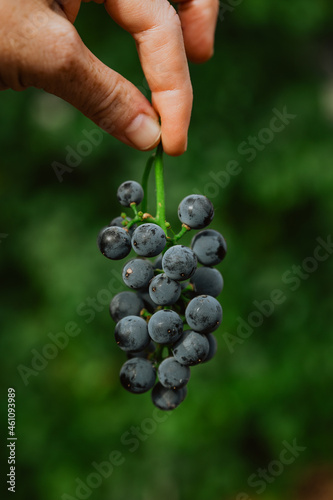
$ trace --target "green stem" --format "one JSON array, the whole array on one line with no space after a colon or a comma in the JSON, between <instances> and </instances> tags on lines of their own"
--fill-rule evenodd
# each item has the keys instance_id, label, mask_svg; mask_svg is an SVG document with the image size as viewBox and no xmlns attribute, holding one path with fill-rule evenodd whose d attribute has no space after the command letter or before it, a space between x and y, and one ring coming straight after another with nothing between
<instances>
[{"instance_id":1,"label":"green stem","mask_svg":"<svg viewBox=\"0 0 333 500\"><path fill-rule=\"evenodd\" d=\"M128 229L138 222L142 221L140 216L136 216L124 227L127 229Z\"/></svg>"},{"instance_id":2,"label":"green stem","mask_svg":"<svg viewBox=\"0 0 333 500\"><path fill-rule=\"evenodd\" d=\"M167 233L165 211L165 198L164 185L163 164L163 160L162 158L163 154L163 150L161 142L158 146L155 159L155 172L156 194L156 223Z\"/></svg>"},{"instance_id":3,"label":"green stem","mask_svg":"<svg viewBox=\"0 0 333 500\"><path fill-rule=\"evenodd\" d=\"M143 174L142 181L142 186L144 193L144 197L142 201L142 207L141 209L143 213L147 213L148 193L148 181L151 170L155 160L155 154L151 156L150 156L148 160Z\"/></svg>"}]
</instances>

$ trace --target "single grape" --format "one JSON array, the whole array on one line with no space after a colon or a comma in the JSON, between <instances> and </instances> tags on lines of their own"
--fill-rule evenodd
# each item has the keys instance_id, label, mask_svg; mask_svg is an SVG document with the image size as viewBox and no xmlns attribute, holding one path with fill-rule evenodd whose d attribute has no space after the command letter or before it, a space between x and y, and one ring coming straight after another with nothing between
<instances>
[{"instance_id":1,"label":"single grape","mask_svg":"<svg viewBox=\"0 0 333 500\"><path fill-rule=\"evenodd\" d=\"M132 246L134 250L138 255L146 257L152 257L156 256L160 254L164 248L166 244L166 236L163 230L160 226L152 223L146 223L139 226L134 232L132 238Z\"/></svg>"},{"instance_id":2,"label":"single grape","mask_svg":"<svg viewBox=\"0 0 333 500\"><path fill-rule=\"evenodd\" d=\"M146 309L150 312L154 312L157 307L157 305L151 298L149 292L149 288L146 289L138 291L136 292L143 301Z\"/></svg>"},{"instance_id":3,"label":"single grape","mask_svg":"<svg viewBox=\"0 0 333 500\"><path fill-rule=\"evenodd\" d=\"M184 365L189 366L195 365L202 362L207 356L209 352L209 343L206 335L201 334L191 330L186 330L181 339L174 345L172 350L175 358L179 363Z\"/></svg>"},{"instance_id":4,"label":"single grape","mask_svg":"<svg viewBox=\"0 0 333 500\"><path fill-rule=\"evenodd\" d=\"M131 237L133 233L137 226L136 224L132 225L128 230L127 225L123 225L123 223L126 219L127 222L131 222L131 218L127 217L124 219L123 217L119 216L115 218L110 222L109 226L115 226L123 228L128 231L128 232Z\"/></svg>"},{"instance_id":5,"label":"single grape","mask_svg":"<svg viewBox=\"0 0 333 500\"><path fill-rule=\"evenodd\" d=\"M168 344L176 342L182 335L183 331L183 322L179 315L175 312L171 310L161 310L152 315L148 323L148 331L151 338L156 342L162 344Z\"/></svg>"},{"instance_id":6,"label":"single grape","mask_svg":"<svg viewBox=\"0 0 333 500\"><path fill-rule=\"evenodd\" d=\"M207 356L203 361L204 363L209 361L215 356L217 349L217 341L215 336L211 333L210 333L205 336L207 337L209 344L209 351Z\"/></svg>"},{"instance_id":7,"label":"single grape","mask_svg":"<svg viewBox=\"0 0 333 500\"><path fill-rule=\"evenodd\" d=\"M152 400L154 405L160 409L166 411L175 409L185 398L183 388L177 389L169 389L165 388L162 384L158 383L154 387L152 391Z\"/></svg>"},{"instance_id":8,"label":"single grape","mask_svg":"<svg viewBox=\"0 0 333 500\"><path fill-rule=\"evenodd\" d=\"M131 247L131 239L128 233L125 229L115 226L111 227L104 227L99 233L97 240L98 247L102 254L108 258L114 260L119 260L125 257L130 253Z\"/></svg>"},{"instance_id":9,"label":"single grape","mask_svg":"<svg viewBox=\"0 0 333 500\"><path fill-rule=\"evenodd\" d=\"M124 351L137 352L144 350L149 344L151 339L148 333L147 323L143 318L135 316L127 316L118 322L115 328L115 338L116 342L120 348Z\"/></svg>"},{"instance_id":10,"label":"single grape","mask_svg":"<svg viewBox=\"0 0 333 500\"><path fill-rule=\"evenodd\" d=\"M185 313L187 324L195 331L201 333L210 333L216 330L222 322L222 307L216 299L208 295L200 295L190 301L186 309Z\"/></svg>"},{"instance_id":11,"label":"single grape","mask_svg":"<svg viewBox=\"0 0 333 500\"><path fill-rule=\"evenodd\" d=\"M129 287L133 289L140 289L148 286L150 281L154 275L154 271L153 266L150 261L144 259L140 259L136 258L138 259L133 259L126 263L123 269L122 276L124 283Z\"/></svg>"},{"instance_id":12,"label":"single grape","mask_svg":"<svg viewBox=\"0 0 333 500\"><path fill-rule=\"evenodd\" d=\"M156 372L151 362L148 360L136 357L128 360L124 363L120 371L120 381L123 387L130 392L140 394L148 391L154 386L156 378Z\"/></svg>"},{"instance_id":13,"label":"single grape","mask_svg":"<svg viewBox=\"0 0 333 500\"><path fill-rule=\"evenodd\" d=\"M129 207L131 203L140 204L144 196L143 188L138 182L129 180L125 182L120 185L117 191L117 197L120 204L124 206Z\"/></svg>"},{"instance_id":14,"label":"single grape","mask_svg":"<svg viewBox=\"0 0 333 500\"><path fill-rule=\"evenodd\" d=\"M181 292L181 288L180 284L176 281L171 279L165 274L159 274L152 279L149 286L149 294L154 303L158 305L170 305L175 303L179 299Z\"/></svg>"},{"instance_id":15,"label":"single grape","mask_svg":"<svg viewBox=\"0 0 333 500\"><path fill-rule=\"evenodd\" d=\"M194 236L191 243L191 247L197 257L199 262L205 266L213 266L219 264L223 260L226 255L227 251L227 245L225 240L222 235L218 232L214 230L209 229L207 230L201 231Z\"/></svg>"},{"instance_id":16,"label":"single grape","mask_svg":"<svg viewBox=\"0 0 333 500\"><path fill-rule=\"evenodd\" d=\"M187 386L185 386L179 389L179 392L180 390L182 394L181 395L181 402L184 401L185 397L186 399L187 393L188 391Z\"/></svg>"},{"instance_id":17,"label":"single grape","mask_svg":"<svg viewBox=\"0 0 333 500\"><path fill-rule=\"evenodd\" d=\"M197 265L197 259L193 251L189 248L185 246L181 245L175 245L168 249L165 253L162 260L162 266L164 271L166 275L175 280L182 281L189 279L195 272Z\"/></svg>"},{"instance_id":18,"label":"single grape","mask_svg":"<svg viewBox=\"0 0 333 500\"><path fill-rule=\"evenodd\" d=\"M188 382L190 378L190 367L182 365L172 356L163 360L159 366L158 371L158 377L161 384L165 387L174 389L184 387Z\"/></svg>"},{"instance_id":19,"label":"single grape","mask_svg":"<svg viewBox=\"0 0 333 500\"><path fill-rule=\"evenodd\" d=\"M178 216L181 222L186 225L193 229L200 229L208 226L213 219L214 215L214 208L210 200L206 197L202 195L193 194L186 197L182 200L178 208Z\"/></svg>"},{"instance_id":20,"label":"single grape","mask_svg":"<svg viewBox=\"0 0 333 500\"><path fill-rule=\"evenodd\" d=\"M220 272L216 269L208 267L199 267L195 273L192 277L190 281L194 285L194 289L197 294L204 295L209 295L213 297L217 297L221 292L223 288L224 283L223 278Z\"/></svg>"},{"instance_id":21,"label":"single grape","mask_svg":"<svg viewBox=\"0 0 333 500\"><path fill-rule=\"evenodd\" d=\"M125 291L119 293L112 298L110 305L110 309L109 309L112 319L116 322L125 317L130 315L135 316L140 316L140 312L144 307L144 303L142 299L139 295L134 292L129 292Z\"/></svg>"},{"instance_id":22,"label":"single grape","mask_svg":"<svg viewBox=\"0 0 333 500\"><path fill-rule=\"evenodd\" d=\"M163 256L161 253L154 261L154 269L157 269L162 270L162 260Z\"/></svg>"},{"instance_id":23,"label":"single grape","mask_svg":"<svg viewBox=\"0 0 333 500\"><path fill-rule=\"evenodd\" d=\"M130 359L135 358L133 357L138 357L142 358L147 359L150 353L153 353L156 349L156 347L153 341L151 340L147 347L144 350L137 352L126 351L127 358Z\"/></svg>"}]
</instances>

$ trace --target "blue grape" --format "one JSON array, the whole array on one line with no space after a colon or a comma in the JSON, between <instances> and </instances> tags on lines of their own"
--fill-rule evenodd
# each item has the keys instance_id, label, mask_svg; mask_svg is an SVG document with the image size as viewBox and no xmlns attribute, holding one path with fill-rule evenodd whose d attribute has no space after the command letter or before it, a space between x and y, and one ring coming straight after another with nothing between
<instances>
[{"instance_id":1,"label":"blue grape","mask_svg":"<svg viewBox=\"0 0 333 500\"><path fill-rule=\"evenodd\" d=\"M207 337L209 344L209 350L208 354L204 360L203 361L204 363L209 361L215 356L217 349L217 341L215 336L211 333L210 333L205 336Z\"/></svg>"},{"instance_id":2,"label":"blue grape","mask_svg":"<svg viewBox=\"0 0 333 500\"><path fill-rule=\"evenodd\" d=\"M187 386L185 386L179 389L180 392L181 390L181 402L184 401L185 397L186 399L187 393L188 391Z\"/></svg>"},{"instance_id":3,"label":"blue grape","mask_svg":"<svg viewBox=\"0 0 333 500\"><path fill-rule=\"evenodd\" d=\"M129 359L131 359L135 357L138 357L146 359L148 358L149 354L155 352L156 348L156 347L153 341L150 341L150 342L146 348L144 350L136 352L126 351L127 357Z\"/></svg>"},{"instance_id":4,"label":"blue grape","mask_svg":"<svg viewBox=\"0 0 333 500\"><path fill-rule=\"evenodd\" d=\"M97 239L97 243L100 250L103 255L108 258L114 260L119 260L125 257L130 253L131 247L131 239L128 233L125 229L115 226L111 227L105 227L100 231Z\"/></svg>"},{"instance_id":5,"label":"blue grape","mask_svg":"<svg viewBox=\"0 0 333 500\"><path fill-rule=\"evenodd\" d=\"M183 331L183 322L179 315L175 312L171 310L161 310L153 314L148 323L148 331L151 338L156 342L162 344L168 344L176 342L182 335Z\"/></svg>"},{"instance_id":6,"label":"blue grape","mask_svg":"<svg viewBox=\"0 0 333 500\"><path fill-rule=\"evenodd\" d=\"M158 369L158 377L161 384L165 387L174 389L184 387L188 382L190 378L190 367L182 365L173 357L168 357L161 362Z\"/></svg>"},{"instance_id":7,"label":"blue grape","mask_svg":"<svg viewBox=\"0 0 333 500\"><path fill-rule=\"evenodd\" d=\"M178 216L181 222L186 225L193 229L200 229L208 226L213 219L214 215L214 208L210 200L206 197L202 195L193 194L186 197L182 200L178 208Z\"/></svg>"},{"instance_id":8,"label":"blue grape","mask_svg":"<svg viewBox=\"0 0 333 500\"><path fill-rule=\"evenodd\" d=\"M110 222L109 226L115 226L123 228L127 231L131 237L133 233L137 226L136 224L132 225L128 230L127 225L123 225L123 222L126 221L127 223L131 222L131 218L127 217L124 219L123 217L119 216L115 218Z\"/></svg>"},{"instance_id":9,"label":"blue grape","mask_svg":"<svg viewBox=\"0 0 333 500\"><path fill-rule=\"evenodd\" d=\"M124 283L129 287L133 289L139 289L147 287L150 281L154 275L154 271L153 266L150 261L143 259L133 259L126 263L123 269L122 276Z\"/></svg>"},{"instance_id":10,"label":"blue grape","mask_svg":"<svg viewBox=\"0 0 333 500\"><path fill-rule=\"evenodd\" d=\"M209 229L207 230L201 231L194 236L191 243L191 247L197 257L199 262L205 266L214 266L218 264L223 260L226 255L227 251L227 245L225 240L222 235L218 232L214 230Z\"/></svg>"},{"instance_id":11,"label":"blue grape","mask_svg":"<svg viewBox=\"0 0 333 500\"><path fill-rule=\"evenodd\" d=\"M152 300L149 294L149 288L148 290L144 289L144 290L137 291L137 293L142 300L143 300L145 307L149 312L154 312L157 307L156 303Z\"/></svg>"},{"instance_id":12,"label":"blue grape","mask_svg":"<svg viewBox=\"0 0 333 500\"><path fill-rule=\"evenodd\" d=\"M161 270L162 268L162 260L163 256L161 253L155 260L153 266L154 264L154 269L158 269Z\"/></svg>"},{"instance_id":13,"label":"blue grape","mask_svg":"<svg viewBox=\"0 0 333 500\"><path fill-rule=\"evenodd\" d=\"M144 196L143 188L138 182L134 181L126 181L120 185L117 191L117 197L120 204L124 206L129 207L131 203L140 204Z\"/></svg>"},{"instance_id":14,"label":"blue grape","mask_svg":"<svg viewBox=\"0 0 333 500\"><path fill-rule=\"evenodd\" d=\"M191 300L186 309L185 313L187 324L195 331L201 333L210 333L217 329L221 323L222 319L222 307L216 299L207 295L201 295Z\"/></svg>"},{"instance_id":15,"label":"blue grape","mask_svg":"<svg viewBox=\"0 0 333 500\"><path fill-rule=\"evenodd\" d=\"M147 323L143 318L135 316L128 316L121 319L117 324L115 328L115 338L116 342L120 348L124 351L137 352L144 350L149 344L151 340L148 333Z\"/></svg>"},{"instance_id":16,"label":"blue grape","mask_svg":"<svg viewBox=\"0 0 333 500\"><path fill-rule=\"evenodd\" d=\"M217 297L221 292L223 288L224 283L223 278L220 272L216 269L208 267L199 267L195 273L192 277L190 281L194 285L194 289L197 294L204 295L209 295L213 297Z\"/></svg>"},{"instance_id":17,"label":"blue grape","mask_svg":"<svg viewBox=\"0 0 333 500\"><path fill-rule=\"evenodd\" d=\"M121 368L120 373L120 381L123 387L127 390L132 393L140 394L146 392L151 389L154 385L156 380L156 371L151 362L148 360L137 357L126 361Z\"/></svg>"},{"instance_id":18,"label":"blue grape","mask_svg":"<svg viewBox=\"0 0 333 500\"><path fill-rule=\"evenodd\" d=\"M109 309L112 319L116 322L125 317L130 315L135 316L140 316L140 312L144 307L144 303L142 299L139 295L134 292L129 292L125 291L119 293L112 298L110 305L110 309Z\"/></svg>"},{"instance_id":19,"label":"blue grape","mask_svg":"<svg viewBox=\"0 0 333 500\"><path fill-rule=\"evenodd\" d=\"M166 236L163 230L160 226L150 223L146 223L139 226L134 232L132 238L132 246L135 252L139 255L145 257L152 257L156 256L160 254L164 248L166 244Z\"/></svg>"},{"instance_id":20,"label":"blue grape","mask_svg":"<svg viewBox=\"0 0 333 500\"><path fill-rule=\"evenodd\" d=\"M197 265L197 259L193 251L189 248L185 246L181 245L175 245L168 249L165 253L162 260L162 266L165 273L168 276L172 279L182 281L189 279L195 272Z\"/></svg>"},{"instance_id":21,"label":"blue grape","mask_svg":"<svg viewBox=\"0 0 333 500\"><path fill-rule=\"evenodd\" d=\"M183 388L177 389L168 389L164 387L161 383L157 383L154 387L152 391L152 400L154 405L160 409L166 411L175 409L180 403L184 400L186 393Z\"/></svg>"},{"instance_id":22,"label":"blue grape","mask_svg":"<svg viewBox=\"0 0 333 500\"><path fill-rule=\"evenodd\" d=\"M207 356L209 352L209 343L206 335L201 334L191 330L186 330L181 339L174 345L172 350L175 358L179 363L186 366L190 366L195 365L202 362Z\"/></svg>"},{"instance_id":23,"label":"blue grape","mask_svg":"<svg viewBox=\"0 0 333 500\"><path fill-rule=\"evenodd\" d=\"M154 303L158 305L170 305L175 303L179 299L181 292L181 288L180 284L176 281L171 279L165 274L159 274L152 279L149 286L149 294Z\"/></svg>"}]
</instances>

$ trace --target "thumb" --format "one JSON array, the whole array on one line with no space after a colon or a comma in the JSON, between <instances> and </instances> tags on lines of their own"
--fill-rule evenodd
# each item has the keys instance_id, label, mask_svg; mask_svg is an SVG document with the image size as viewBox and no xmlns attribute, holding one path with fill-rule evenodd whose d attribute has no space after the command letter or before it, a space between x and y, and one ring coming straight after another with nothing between
<instances>
[{"instance_id":1,"label":"thumb","mask_svg":"<svg viewBox=\"0 0 333 500\"><path fill-rule=\"evenodd\" d=\"M159 117L149 102L132 83L105 65L89 51L82 41L75 29L69 22L64 20L65 24L65 33L59 34L59 28L57 32L57 43L50 44L52 54L48 55L47 69L42 80L42 85L36 85L65 100L74 106L104 130L126 144L140 150L149 150L154 148L160 140L161 131L159 121Z\"/></svg>"}]
</instances>

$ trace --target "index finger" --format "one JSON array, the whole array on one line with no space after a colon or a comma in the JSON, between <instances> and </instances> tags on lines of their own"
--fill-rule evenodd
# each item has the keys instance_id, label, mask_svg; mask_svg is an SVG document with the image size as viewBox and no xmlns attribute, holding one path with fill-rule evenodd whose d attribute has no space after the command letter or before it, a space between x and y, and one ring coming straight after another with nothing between
<instances>
[{"instance_id":1,"label":"index finger","mask_svg":"<svg viewBox=\"0 0 333 500\"><path fill-rule=\"evenodd\" d=\"M152 104L161 117L161 124L163 148L167 154L176 156L181 154L186 150L187 142L187 134L192 108L192 89L183 38L180 20L175 10L167 0L106 0L105 5L108 12L115 21L132 35L135 40L141 64L152 93Z\"/></svg>"}]
</instances>

